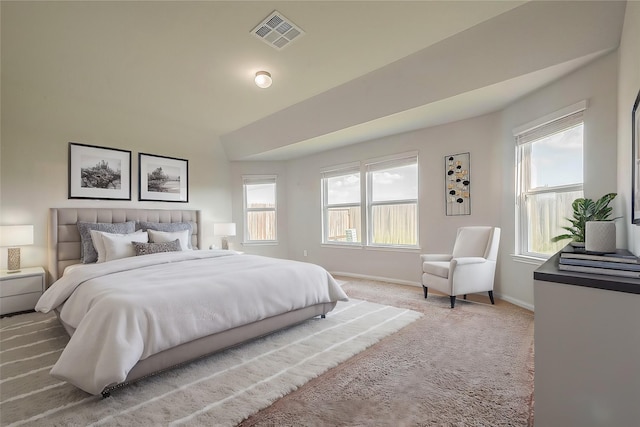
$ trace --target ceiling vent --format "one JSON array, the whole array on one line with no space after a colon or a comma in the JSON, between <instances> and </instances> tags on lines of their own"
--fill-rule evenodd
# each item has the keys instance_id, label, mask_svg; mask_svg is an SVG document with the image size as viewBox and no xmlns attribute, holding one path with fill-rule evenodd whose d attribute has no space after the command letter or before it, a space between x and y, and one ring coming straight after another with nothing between
<instances>
[{"instance_id":1,"label":"ceiling vent","mask_svg":"<svg viewBox=\"0 0 640 427\"><path fill-rule=\"evenodd\" d=\"M252 30L252 34L277 50L281 50L290 44L295 40L305 34L303 30L293 23L279 12L274 11L262 22Z\"/></svg>"}]
</instances>

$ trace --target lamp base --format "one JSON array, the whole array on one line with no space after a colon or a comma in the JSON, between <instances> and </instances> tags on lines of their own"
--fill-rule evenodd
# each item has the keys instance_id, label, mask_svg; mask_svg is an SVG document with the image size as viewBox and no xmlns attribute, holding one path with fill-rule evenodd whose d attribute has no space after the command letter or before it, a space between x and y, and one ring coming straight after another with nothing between
<instances>
[{"instance_id":1,"label":"lamp base","mask_svg":"<svg viewBox=\"0 0 640 427\"><path fill-rule=\"evenodd\" d=\"M224 238L221 238L221 247L223 250L227 250L229 249L228 240L226 237L222 237Z\"/></svg>"},{"instance_id":2,"label":"lamp base","mask_svg":"<svg viewBox=\"0 0 640 427\"><path fill-rule=\"evenodd\" d=\"M8 262L7 266L8 270L8 273L15 273L20 271L20 248L8 248Z\"/></svg>"}]
</instances>

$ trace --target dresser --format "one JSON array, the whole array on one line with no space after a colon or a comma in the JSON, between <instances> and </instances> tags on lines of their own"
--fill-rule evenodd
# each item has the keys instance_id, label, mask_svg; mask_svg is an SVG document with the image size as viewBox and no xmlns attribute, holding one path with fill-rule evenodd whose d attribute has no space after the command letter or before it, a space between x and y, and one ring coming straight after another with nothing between
<instances>
[{"instance_id":1,"label":"dresser","mask_svg":"<svg viewBox=\"0 0 640 427\"><path fill-rule=\"evenodd\" d=\"M639 426L640 416L640 279L558 270L559 255L556 254L534 272L535 324L535 424L546 427L578 426L583 427L619 426L624 427Z\"/></svg>"},{"instance_id":2,"label":"dresser","mask_svg":"<svg viewBox=\"0 0 640 427\"><path fill-rule=\"evenodd\" d=\"M9 273L5 270L0 270L0 315L18 312L22 311L33 310L38 300L45 289L45 273L43 267L30 267L22 268L18 273Z\"/></svg>"}]
</instances>

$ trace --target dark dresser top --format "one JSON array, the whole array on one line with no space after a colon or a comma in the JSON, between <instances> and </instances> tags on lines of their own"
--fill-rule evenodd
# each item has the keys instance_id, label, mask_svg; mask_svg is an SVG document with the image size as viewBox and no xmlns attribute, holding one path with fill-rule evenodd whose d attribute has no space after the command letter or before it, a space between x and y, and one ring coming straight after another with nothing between
<instances>
[{"instance_id":1,"label":"dark dresser top","mask_svg":"<svg viewBox=\"0 0 640 427\"><path fill-rule=\"evenodd\" d=\"M584 273L558 270L559 258L559 253L557 253L534 271L534 279L542 281L578 286L595 288L612 291L636 294L640 294L640 279L598 274Z\"/></svg>"}]
</instances>

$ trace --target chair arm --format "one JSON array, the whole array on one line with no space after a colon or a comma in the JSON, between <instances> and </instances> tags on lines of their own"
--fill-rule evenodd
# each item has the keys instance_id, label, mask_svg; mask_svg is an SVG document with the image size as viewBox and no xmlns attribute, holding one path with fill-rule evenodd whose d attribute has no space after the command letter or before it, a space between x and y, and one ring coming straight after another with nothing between
<instances>
[{"instance_id":1,"label":"chair arm","mask_svg":"<svg viewBox=\"0 0 640 427\"><path fill-rule=\"evenodd\" d=\"M462 265L479 264L487 262L487 259L486 259L482 257L461 257L459 258L455 258L456 262L457 260L457 265Z\"/></svg>"},{"instance_id":2,"label":"chair arm","mask_svg":"<svg viewBox=\"0 0 640 427\"><path fill-rule=\"evenodd\" d=\"M422 262L439 261L443 261L447 262L451 260L453 255L449 254L422 254L421 256Z\"/></svg>"}]
</instances>

